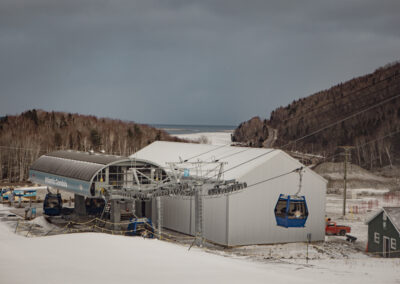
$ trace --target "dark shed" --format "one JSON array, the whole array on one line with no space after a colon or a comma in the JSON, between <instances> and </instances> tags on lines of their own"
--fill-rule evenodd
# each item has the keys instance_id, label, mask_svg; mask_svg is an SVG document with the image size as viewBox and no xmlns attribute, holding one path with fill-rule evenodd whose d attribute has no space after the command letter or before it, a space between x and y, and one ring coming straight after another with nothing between
<instances>
[{"instance_id":1,"label":"dark shed","mask_svg":"<svg viewBox=\"0 0 400 284\"><path fill-rule=\"evenodd\" d=\"M400 257L400 207L384 207L371 217L367 220L368 230L368 252L375 253L382 256L387 257Z\"/></svg>"}]
</instances>

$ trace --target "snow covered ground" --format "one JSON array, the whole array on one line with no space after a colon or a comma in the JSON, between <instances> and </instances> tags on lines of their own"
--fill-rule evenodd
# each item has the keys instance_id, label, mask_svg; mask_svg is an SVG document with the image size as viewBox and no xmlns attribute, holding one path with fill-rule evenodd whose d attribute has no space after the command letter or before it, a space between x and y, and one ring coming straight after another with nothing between
<instances>
[{"instance_id":1,"label":"snow covered ground","mask_svg":"<svg viewBox=\"0 0 400 284\"><path fill-rule=\"evenodd\" d=\"M8 206L0 204L0 283L229 283L375 283L400 283L400 259L386 259L364 254L367 238L367 227L364 222L372 214L382 206L400 205L400 198L385 198L383 194L388 190L360 189L349 193L348 205L349 211L345 220L341 220L342 200L341 195L327 194L326 213L333 220L352 227L352 234L358 238L355 244L348 243L342 237L330 236L323 242L309 244L307 261L307 244L303 243L272 245L248 246L226 249L217 247L195 248L188 250L189 244L180 244L163 241L96 233L77 233L35 237L35 233L28 234L27 230L31 225L39 232L48 232L57 228L42 217L26 222L19 233L14 233L18 217L8 216L11 212ZM176 135L183 138L197 140L202 136L206 136L210 144L223 145L230 143L230 131Z\"/></svg>"},{"instance_id":2,"label":"snow covered ground","mask_svg":"<svg viewBox=\"0 0 400 284\"><path fill-rule=\"evenodd\" d=\"M203 136L207 138L208 142L208 144L215 145L226 145L231 143L231 137L232 131L227 131L223 132L206 132L189 134L185 134L173 135L180 138L189 140L198 141Z\"/></svg>"},{"instance_id":3,"label":"snow covered ground","mask_svg":"<svg viewBox=\"0 0 400 284\"><path fill-rule=\"evenodd\" d=\"M79 233L37 237L14 234L16 223L16 217L7 217L10 212L9 206L0 205L0 283L163 283L339 283L400 283L399 259L387 259L371 257L337 237L329 237L328 242L309 245L309 262L305 259L307 245L303 243L276 245L250 246L228 249L193 248L188 251L188 245L184 245L163 241L96 233ZM53 226L41 217L29 222L50 231Z\"/></svg>"}]
</instances>

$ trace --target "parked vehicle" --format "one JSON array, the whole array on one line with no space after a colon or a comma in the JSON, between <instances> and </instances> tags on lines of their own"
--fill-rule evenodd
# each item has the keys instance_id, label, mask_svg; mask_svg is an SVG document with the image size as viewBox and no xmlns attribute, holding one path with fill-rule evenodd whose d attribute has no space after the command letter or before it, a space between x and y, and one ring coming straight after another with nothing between
<instances>
[{"instance_id":1,"label":"parked vehicle","mask_svg":"<svg viewBox=\"0 0 400 284\"><path fill-rule=\"evenodd\" d=\"M351 227L342 225L337 225L337 223L336 222L328 221L330 222L326 222L326 226L325 231L326 235L337 235L344 236L349 233L351 232Z\"/></svg>"}]
</instances>

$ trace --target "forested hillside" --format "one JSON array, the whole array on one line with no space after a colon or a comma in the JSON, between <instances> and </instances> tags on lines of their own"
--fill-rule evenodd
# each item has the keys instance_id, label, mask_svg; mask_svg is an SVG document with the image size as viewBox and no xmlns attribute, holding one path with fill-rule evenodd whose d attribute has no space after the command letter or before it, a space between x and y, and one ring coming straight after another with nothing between
<instances>
[{"instance_id":1,"label":"forested hillside","mask_svg":"<svg viewBox=\"0 0 400 284\"><path fill-rule=\"evenodd\" d=\"M243 123L235 130L233 141L245 143L250 146L262 147L266 139L264 133L267 128L276 130L273 147L284 148L285 150L322 155L330 159L340 158L340 155L335 155L340 151L339 146L354 146L352 153L352 161L357 164L368 168L380 167L400 162L400 63L397 62L378 69L372 73L337 85L327 90L322 91L305 98L294 101L286 107L280 107L272 112L269 119L263 120L254 117L249 128L249 122ZM256 132L258 137L253 137Z\"/></svg>"},{"instance_id":2,"label":"forested hillside","mask_svg":"<svg viewBox=\"0 0 400 284\"><path fill-rule=\"evenodd\" d=\"M171 136L164 131L148 126L125 121L68 113L30 110L16 116L7 116L0 118L0 180L13 182L26 180L30 164L41 155L59 149L71 149L85 151L103 151L108 154L129 155L156 140L180 141L179 139Z\"/></svg>"}]
</instances>

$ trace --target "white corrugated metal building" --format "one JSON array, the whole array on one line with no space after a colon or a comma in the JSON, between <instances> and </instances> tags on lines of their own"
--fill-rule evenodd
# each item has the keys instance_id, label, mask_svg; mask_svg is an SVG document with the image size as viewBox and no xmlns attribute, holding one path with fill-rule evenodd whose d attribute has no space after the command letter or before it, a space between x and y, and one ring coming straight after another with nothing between
<instances>
[{"instance_id":1,"label":"white corrugated metal building","mask_svg":"<svg viewBox=\"0 0 400 284\"><path fill-rule=\"evenodd\" d=\"M274 209L280 194L294 194L298 190L299 180L299 175L294 173L262 183L228 195L223 195L216 197L204 197L204 237L208 240L226 246L279 243L305 241L307 240L307 234L311 233L312 241L324 240L325 232L325 201L327 181L311 170L306 168L303 175L301 195L305 195L309 212L308 219L304 228L285 228L276 225ZM225 162L223 180L235 179L240 182L245 182L249 185L289 172L303 165L281 150L208 145L158 141L151 144L134 154L130 158L138 158L150 161L164 167L168 167L167 162L178 162L196 156L192 161L212 161L217 160ZM194 198L170 197L163 197L163 227L191 235L195 235L195 225Z\"/></svg>"}]
</instances>

